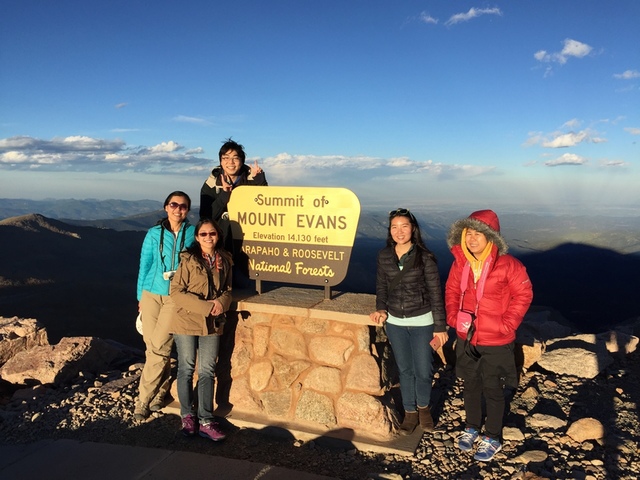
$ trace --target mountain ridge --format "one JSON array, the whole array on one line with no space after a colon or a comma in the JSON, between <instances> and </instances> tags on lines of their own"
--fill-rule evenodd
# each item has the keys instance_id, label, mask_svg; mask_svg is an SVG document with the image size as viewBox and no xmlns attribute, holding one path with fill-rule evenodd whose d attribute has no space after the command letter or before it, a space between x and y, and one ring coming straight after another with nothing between
<instances>
[{"instance_id":1,"label":"mountain ridge","mask_svg":"<svg viewBox=\"0 0 640 480\"><path fill-rule=\"evenodd\" d=\"M53 339L73 335L92 335L113 339L132 345L140 346L142 342L132 326L137 312L136 285L140 248L147 229L154 224L160 211L141 216L140 223L151 223L143 230L118 230L84 225L73 225L38 214L25 215L0 221L0 314L39 319L46 325ZM534 286L534 305L543 305L557 310L577 331L598 332L640 315L640 301L637 297L635 275L640 267L640 256L582 244L565 243L546 251L523 252L517 249L513 252L526 266ZM346 279L333 290L375 294L376 254L386 244L381 235L386 235L386 215L379 215L368 220L376 229L376 235L361 235L356 238ZM426 241L438 258L442 283L446 280L452 259L445 241L445 224L441 222L423 222Z\"/></svg>"}]
</instances>

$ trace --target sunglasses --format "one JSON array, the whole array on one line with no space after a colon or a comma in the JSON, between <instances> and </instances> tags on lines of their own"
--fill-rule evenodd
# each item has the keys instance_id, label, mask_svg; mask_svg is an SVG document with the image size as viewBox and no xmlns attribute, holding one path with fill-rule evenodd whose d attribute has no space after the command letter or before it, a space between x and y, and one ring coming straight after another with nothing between
<instances>
[{"instance_id":1,"label":"sunglasses","mask_svg":"<svg viewBox=\"0 0 640 480\"><path fill-rule=\"evenodd\" d=\"M403 216L407 216L411 214L411 213L408 209L404 208L399 208L389 212L389 216L392 217L398 216L399 215Z\"/></svg>"},{"instance_id":2,"label":"sunglasses","mask_svg":"<svg viewBox=\"0 0 640 480\"><path fill-rule=\"evenodd\" d=\"M187 204L174 202L170 202L168 205L171 209L175 209L174 210L179 208L181 210L188 210L189 208Z\"/></svg>"},{"instance_id":3,"label":"sunglasses","mask_svg":"<svg viewBox=\"0 0 640 480\"><path fill-rule=\"evenodd\" d=\"M417 224L417 221L415 217L408 209L404 208L398 208L398 209L390 211L389 214L389 218L390 220L398 216L403 216L408 217L413 224Z\"/></svg>"},{"instance_id":4,"label":"sunglasses","mask_svg":"<svg viewBox=\"0 0 640 480\"><path fill-rule=\"evenodd\" d=\"M203 237L203 238L208 236L212 237L216 237L217 236L217 232L213 231L214 232L200 232L199 231L198 236Z\"/></svg>"}]
</instances>

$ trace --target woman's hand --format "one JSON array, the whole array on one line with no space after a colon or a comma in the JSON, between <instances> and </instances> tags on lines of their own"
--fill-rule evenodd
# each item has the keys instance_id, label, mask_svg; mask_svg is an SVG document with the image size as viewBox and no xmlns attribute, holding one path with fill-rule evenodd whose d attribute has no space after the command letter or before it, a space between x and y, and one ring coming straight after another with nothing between
<instances>
[{"instance_id":1,"label":"woman's hand","mask_svg":"<svg viewBox=\"0 0 640 480\"><path fill-rule=\"evenodd\" d=\"M213 303L213 307L210 314L213 316L215 316L219 315L223 313L223 309L222 305L219 300L215 299L216 300L208 300L208 302Z\"/></svg>"},{"instance_id":2,"label":"woman's hand","mask_svg":"<svg viewBox=\"0 0 640 480\"><path fill-rule=\"evenodd\" d=\"M433 349L436 350L446 343L448 340L448 333L445 331L441 332L434 332L433 338L431 342L430 343Z\"/></svg>"},{"instance_id":3,"label":"woman's hand","mask_svg":"<svg viewBox=\"0 0 640 480\"><path fill-rule=\"evenodd\" d=\"M371 321L377 324L382 324L387 320L388 316L387 312L384 310L378 310L378 311L371 313L370 316Z\"/></svg>"}]
</instances>

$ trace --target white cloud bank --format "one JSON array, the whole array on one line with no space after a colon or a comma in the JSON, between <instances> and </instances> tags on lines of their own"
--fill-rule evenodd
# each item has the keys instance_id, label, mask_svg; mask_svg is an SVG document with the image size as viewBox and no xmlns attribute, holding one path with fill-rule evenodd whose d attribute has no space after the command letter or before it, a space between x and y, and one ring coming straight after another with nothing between
<instances>
[{"instance_id":1,"label":"white cloud bank","mask_svg":"<svg viewBox=\"0 0 640 480\"><path fill-rule=\"evenodd\" d=\"M27 136L18 136L0 139L0 169L9 170L89 171L98 173L107 172L130 171L154 173L183 173L187 171L208 169L212 161L195 156L202 153L202 149L187 150L182 146L172 141L164 142L151 147L127 147L122 140L107 140L81 136L73 136L48 140L43 140Z\"/></svg>"},{"instance_id":2,"label":"white cloud bank","mask_svg":"<svg viewBox=\"0 0 640 480\"><path fill-rule=\"evenodd\" d=\"M150 147L130 147L120 140L108 140L79 136L43 140L27 136L18 136L0 139L0 170L24 170L94 172L99 173L132 172L162 174L203 174L217 164L217 158L206 158L201 147L188 149L174 141L166 141ZM333 155L329 156L299 155L282 153L272 157L247 159L248 164L256 159L267 173L269 180L276 184L329 185L351 184L365 180L392 178L396 179L406 176L426 175L441 180L467 178L496 172L495 167L458 164L447 164L431 161L418 161L405 157L383 159L374 157Z\"/></svg>"}]
</instances>

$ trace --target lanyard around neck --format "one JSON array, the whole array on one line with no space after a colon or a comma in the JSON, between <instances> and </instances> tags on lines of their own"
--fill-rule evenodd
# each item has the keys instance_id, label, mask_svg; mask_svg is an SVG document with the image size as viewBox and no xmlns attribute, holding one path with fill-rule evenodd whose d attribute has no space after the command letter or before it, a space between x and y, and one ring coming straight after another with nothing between
<instances>
[{"instance_id":1,"label":"lanyard around neck","mask_svg":"<svg viewBox=\"0 0 640 480\"><path fill-rule=\"evenodd\" d=\"M492 262L492 257L487 257L483 263L480 277L476 285L476 299L475 314L478 311L480 299L482 298L486 281L486 278ZM461 280L460 284L461 288L460 305L460 311L462 308L463 300L467 289L471 266L469 261L466 261L465 266L463 267Z\"/></svg>"}]
</instances>

